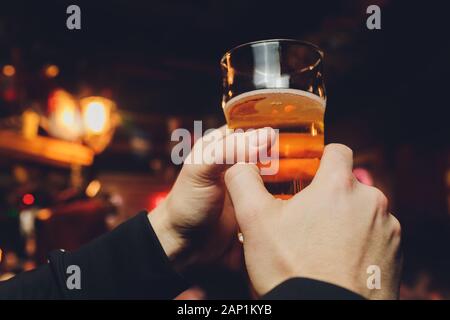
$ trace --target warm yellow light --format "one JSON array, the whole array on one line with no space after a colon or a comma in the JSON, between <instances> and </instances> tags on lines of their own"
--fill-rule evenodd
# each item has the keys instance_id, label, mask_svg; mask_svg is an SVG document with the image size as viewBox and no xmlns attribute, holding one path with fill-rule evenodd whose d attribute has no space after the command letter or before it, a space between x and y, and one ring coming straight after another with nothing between
<instances>
[{"instance_id":1,"label":"warm yellow light","mask_svg":"<svg viewBox=\"0 0 450 320\"><path fill-rule=\"evenodd\" d=\"M50 78L54 78L54 77L58 76L59 72L59 67L55 65L48 65L45 69L45 73L46 77Z\"/></svg>"},{"instance_id":2,"label":"warm yellow light","mask_svg":"<svg viewBox=\"0 0 450 320\"><path fill-rule=\"evenodd\" d=\"M97 153L103 151L112 139L115 129L121 119L118 115L115 104L112 100L98 96L90 96L92 97L87 97L80 100L84 133L83 139L85 143L93 149Z\"/></svg>"},{"instance_id":3,"label":"warm yellow light","mask_svg":"<svg viewBox=\"0 0 450 320\"><path fill-rule=\"evenodd\" d=\"M83 120L86 130L92 133L97 134L102 133L106 129L109 118L109 111L105 104L101 101L93 101L88 103L85 107L83 111Z\"/></svg>"},{"instance_id":4,"label":"warm yellow light","mask_svg":"<svg viewBox=\"0 0 450 320\"><path fill-rule=\"evenodd\" d=\"M315 129L315 125L313 122L311 125L311 134L312 136L316 136L317 134L318 133L316 127Z\"/></svg>"},{"instance_id":5,"label":"warm yellow light","mask_svg":"<svg viewBox=\"0 0 450 320\"><path fill-rule=\"evenodd\" d=\"M49 130L52 135L59 138L72 141L79 139L83 133L82 130L82 124L80 112L76 101L69 93L63 90L56 90L52 95L49 101L49 106L51 110L49 121Z\"/></svg>"},{"instance_id":6,"label":"warm yellow light","mask_svg":"<svg viewBox=\"0 0 450 320\"><path fill-rule=\"evenodd\" d=\"M69 127L74 125L76 121L75 120L76 117L75 114L70 106L63 106L60 115L61 120L63 125Z\"/></svg>"},{"instance_id":7,"label":"warm yellow light","mask_svg":"<svg viewBox=\"0 0 450 320\"><path fill-rule=\"evenodd\" d=\"M101 183L97 180L92 180L88 185L85 191L86 195L91 198L96 196L100 190L101 188Z\"/></svg>"},{"instance_id":8,"label":"warm yellow light","mask_svg":"<svg viewBox=\"0 0 450 320\"><path fill-rule=\"evenodd\" d=\"M44 221L50 219L52 215L52 211L49 209L42 209L38 211L36 217L39 220Z\"/></svg>"},{"instance_id":9,"label":"warm yellow light","mask_svg":"<svg viewBox=\"0 0 450 320\"><path fill-rule=\"evenodd\" d=\"M230 86L232 85L234 81L235 71L233 67L232 68L230 59L231 55L229 53L226 57L227 75L227 79L229 87Z\"/></svg>"},{"instance_id":10,"label":"warm yellow light","mask_svg":"<svg viewBox=\"0 0 450 320\"><path fill-rule=\"evenodd\" d=\"M40 117L38 113L32 110L25 110L22 114L22 134L24 137L28 139L32 139L36 137L38 133L39 125L40 121Z\"/></svg>"},{"instance_id":11,"label":"warm yellow light","mask_svg":"<svg viewBox=\"0 0 450 320\"><path fill-rule=\"evenodd\" d=\"M3 67L2 71L5 76L10 77L14 76L16 72L15 67L11 65L7 65L3 66Z\"/></svg>"},{"instance_id":12,"label":"warm yellow light","mask_svg":"<svg viewBox=\"0 0 450 320\"><path fill-rule=\"evenodd\" d=\"M23 184L23 183L27 182L28 178L28 173L26 169L22 166L21 165L17 165L13 167L13 174L15 178L18 182Z\"/></svg>"},{"instance_id":13,"label":"warm yellow light","mask_svg":"<svg viewBox=\"0 0 450 320\"><path fill-rule=\"evenodd\" d=\"M76 107L70 104L59 105L59 109L55 111L54 116L54 120L58 128L58 132L57 136L64 139L73 140L77 138L82 134L79 113Z\"/></svg>"}]
</instances>

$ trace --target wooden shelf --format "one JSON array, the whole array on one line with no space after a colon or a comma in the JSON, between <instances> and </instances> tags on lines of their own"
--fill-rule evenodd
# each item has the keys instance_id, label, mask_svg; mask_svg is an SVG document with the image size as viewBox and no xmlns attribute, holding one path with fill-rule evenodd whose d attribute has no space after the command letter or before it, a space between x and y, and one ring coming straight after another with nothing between
<instances>
[{"instance_id":1,"label":"wooden shelf","mask_svg":"<svg viewBox=\"0 0 450 320\"><path fill-rule=\"evenodd\" d=\"M3 157L9 157L44 163L61 166L70 166L75 165L88 166L92 164L94 156L94 152L89 148L78 143L70 142L48 137L38 136L31 139L27 139L20 134L9 130L0 130L0 152Z\"/></svg>"}]
</instances>

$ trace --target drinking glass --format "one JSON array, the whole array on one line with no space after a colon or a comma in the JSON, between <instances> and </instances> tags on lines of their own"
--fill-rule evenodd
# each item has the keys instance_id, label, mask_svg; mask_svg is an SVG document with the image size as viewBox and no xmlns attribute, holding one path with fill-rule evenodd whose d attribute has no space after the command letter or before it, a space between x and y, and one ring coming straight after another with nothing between
<instances>
[{"instance_id":1,"label":"drinking glass","mask_svg":"<svg viewBox=\"0 0 450 320\"><path fill-rule=\"evenodd\" d=\"M326 98L323 76L323 52L316 46L307 42L288 39L275 39L252 42L240 45L226 52L220 61L223 75L223 95L222 104L228 127L232 129L251 129L270 127L280 130L276 144L279 157L270 161L277 161L278 169L276 173L262 176L266 188L276 197L287 200L311 182L318 168L324 147L324 117ZM257 163L261 168L267 164Z\"/></svg>"}]
</instances>

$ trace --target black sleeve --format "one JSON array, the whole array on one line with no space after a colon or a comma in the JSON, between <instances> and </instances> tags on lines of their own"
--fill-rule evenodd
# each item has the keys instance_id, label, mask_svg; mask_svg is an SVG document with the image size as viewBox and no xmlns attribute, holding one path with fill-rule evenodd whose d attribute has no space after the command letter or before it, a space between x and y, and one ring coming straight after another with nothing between
<instances>
[{"instance_id":1,"label":"black sleeve","mask_svg":"<svg viewBox=\"0 0 450 320\"><path fill-rule=\"evenodd\" d=\"M32 271L23 273L7 281L0 282L0 299L171 299L186 288L187 284L172 268L148 220L144 211L118 227L113 231L104 235L74 252L56 251L50 254L49 263ZM303 278L293 278L281 284L265 295L262 299L363 299L362 297L348 290L329 283ZM70 266L75 266L79 268L79 288L73 281L75 274Z\"/></svg>"},{"instance_id":2,"label":"black sleeve","mask_svg":"<svg viewBox=\"0 0 450 320\"><path fill-rule=\"evenodd\" d=\"M152 228L144 211L113 230L72 253L61 251L51 252L48 264L40 267L33 271L23 273L7 281L0 283L0 299L171 299L186 288L187 284L172 268ZM75 279L79 267L79 284Z\"/></svg>"},{"instance_id":3,"label":"black sleeve","mask_svg":"<svg viewBox=\"0 0 450 320\"><path fill-rule=\"evenodd\" d=\"M363 300L363 297L351 291L333 284L312 279L306 278L292 278L282 283L263 296L262 299L267 300Z\"/></svg>"}]
</instances>

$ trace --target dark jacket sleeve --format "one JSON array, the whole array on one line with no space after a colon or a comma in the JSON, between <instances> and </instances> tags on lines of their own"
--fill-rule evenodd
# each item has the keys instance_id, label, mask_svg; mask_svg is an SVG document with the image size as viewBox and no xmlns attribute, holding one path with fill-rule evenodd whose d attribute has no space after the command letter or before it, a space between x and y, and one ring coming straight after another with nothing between
<instances>
[{"instance_id":1,"label":"dark jacket sleeve","mask_svg":"<svg viewBox=\"0 0 450 320\"><path fill-rule=\"evenodd\" d=\"M333 284L312 279L306 278L292 278L280 284L265 295L262 299L267 300L363 300L363 297L351 291Z\"/></svg>"},{"instance_id":2,"label":"dark jacket sleeve","mask_svg":"<svg viewBox=\"0 0 450 320\"><path fill-rule=\"evenodd\" d=\"M111 232L104 235L76 251L71 253L61 250L52 252L49 259L49 263L29 272L23 273L7 281L0 282L0 299L169 299L173 298L187 287L187 283L172 269L161 245L144 212L124 223ZM359 295L335 285L315 280L303 278L293 278L281 284L265 295L262 299L363 299Z\"/></svg>"},{"instance_id":3,"label":"dark jacket sleeve","mask_svg":"<svg viewBox=\"0 0 450 320\"><path fill-rule=\"evenodd\" d=\"M171 299L186 288L187 284L171 267L167 258L144 212L124 223L111 232L102 236L74 252L56 251L50 254L49 263L32 271L23 273L7 281L0 283L0 299Z\"/></svg>"}]
</instances>

